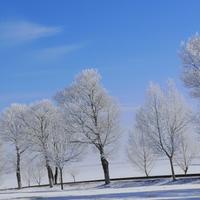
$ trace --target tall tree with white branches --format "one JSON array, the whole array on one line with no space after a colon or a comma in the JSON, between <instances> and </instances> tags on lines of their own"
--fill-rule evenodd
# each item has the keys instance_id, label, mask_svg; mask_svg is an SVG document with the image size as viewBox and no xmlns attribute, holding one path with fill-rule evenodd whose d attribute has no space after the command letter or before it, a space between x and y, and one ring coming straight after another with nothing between
<instances>
[{"instance_id":1,"label":"tall tree with white branches","mask_svg":"<svg viewBox=\"0 0 200 200\"><path fill-rule=\"evenodd\" d=\"M196 148L195 141L192 140L188 133L184 133L186 134L181 135L179 146L179 150L176 154L175 156L175 160L177 164L184 173L186 175L190 166L192 163L193 159L194 159L196 154L195 152Z\"/></svg>"},{"instance_id":2,"label":"tall tree with white branches","mask_svg":"<svg viewBox=\"0 0 200 200\"><path fill-rule=\"evenodd\" d=\"M26 153L24 156L22 164L22 171L23 177L28 186L30 186L31 183L41 185L42 180L44 179L45 173L45 164L43 159L41 159L41 156L34 152L33 152L31 148L29 149L31 150L26 151Z\"/></svg>"},{"instance_id":3,"label":"tall tree with white branches","mask_svg":"<svg viewBox=\"0 0 200 200\"><path fill-rule=\"evenodd\" d=\"M100 157L105 179L105 183L108 184L110 183L109 169L109 163L107 157L110 148L114 146L117 139L119 135L119 117L118 106L104 88L101 83L101 77L98 72L94 69L86 69L79 74L74 81L71 86L58 93L55 98L58 103L62 109L64 109L67 115L70 116L70 122L71 128L74 132L79 133L79 137L75 142L92 145L99 151Z\"/></svg>"},{"instance_id":4,"label":"tall tree with white branches","mask_svg":"<svg viewBox=\"0 0 200 200\"><path fill-rule=\"evenodd\" d=\"M39 154L43 160L44 160L47 171L49 182L49 186L53 188L53 177L51 157L52 146L53 142L52 139L52 135L54 131L54 121L56 117L57 113L57 109L51 102L47 100L44 100L33 104L29 107L28 111L23 119L28 129L28 140L31 145L31 149Z\"/></svg>"},{"instance_id":5,"label":"tall tree with white branches","mask_svg":"<svg viewBox=\"0 0 200 200\"><path fill-rule=\"evenodd\" d=\"M70 129L68 122L64 116L60 111L54 119L53 126L54 131L52 135L52 143L53 143L51 152L51 156L52 162L53 162L55 167L59 169L60 181L61 188L63 191L63 169L66 164L72 162L78 161L80 158L83 152L83 146L80 144L74 142L75 139L74 132L71 132Z\"/></svg>"},{"instance_id":6,"label":"tall tree with white branches","mask_svg":"<svg viewBox=\"0 0 200 200\"><path fill-rule=\"evenodd\" d=\"M192 95L193 96L199 98L200 96L200 38L199 34L195 34L195 35L188 39L188 41L182 43L181 46L180 56L181 58L183 69L182 73L182 77L181 77L186 87L189 88Z\"/></svg>"},{"instance_id":7,"label":"tall tree with white branches","mask_svg":"<svg viewBox=\"0 0 200 200\"><path fill-rule=\"evenodd\" d=\"M143 130L146 130L147 138L151 144L156 154L160 153L165 155L169 159L173 180L175 180L174 162L174 158L175 154L179 149L180 145L180 141L181 135L187 131L189 120L189 114L190 112L182 97L177 90L172 82L173 81L169 81L166 90L162 90L158 85L154 84L150 84L148 91L146 100L143 106L139 110L136 115L136 120L143 126Z\"/></svg>"},{"instance_id":8,"label":"tall tree with white branches","mask_svg":"<svg viewBox=\"0 0 200 200\"><path fill-rule=\"evenodd\" d=\"M12 145L15 149L15 159L16 175L18 187L18 189L22 189L21 172L21 157L23 153L27 150L29 145L27 144L26 137L26 130L25 125L22 119L22 117L25 113L27 109L28 108L24 105L17 104L13 104L3 112L0 119L0 132L2 139Z\"/></svg>"},{"instance_id":9,"label":"tall tree with white branches","mask_svg":"<svg viewBox=\"0 0 200 200\"><path fill-rule=\"evenodd\" d=\"M151 148L147 138L146 134L144 130L142 130L143 126L140 125L140 121L136 121L135 125L134 130L130 132L128 143L128 157L131 163L135 166L148 177L152 169L155 162L155 157L154 153Z\"/></svg>"},{"instance_id":10,"label":"tall tree with white branches","mask_svg":"<svg viewBox=\"0 0 200 200\"><path fill-rule=\"evenodd\" d=\"M191 95L196 98L200 98L200 35L197 33L181 44L181 48L180 55L182 63L182 77L181 77L184 84L189 90ZM194 115L193 119L194 125L197 129L197 133L199 133L200 123L200 118L199 111L197 111ZM182 167L186 168L186 164L187 165L192 161L190 161L192 158L190 150L188 148L188 143L187 146L187 151L190 151L184 154L187 154L185 155L188 161L183 165L183 161L186 158L182 158ZM182 144L183 152L186 151L186 143Z\"/></svg>"}]
</instances>

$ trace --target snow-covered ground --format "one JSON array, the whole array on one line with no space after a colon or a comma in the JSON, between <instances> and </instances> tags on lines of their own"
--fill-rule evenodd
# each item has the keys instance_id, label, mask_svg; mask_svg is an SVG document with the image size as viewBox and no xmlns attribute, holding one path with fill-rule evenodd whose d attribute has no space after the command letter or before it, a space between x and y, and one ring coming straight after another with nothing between
<instances>
[{"instance_id":1,"label":"snow-covered ground","mask_svg":"<svg viewBox=\"0 0 200 200\"><path fill-rule=\"evenodd\" d=\"M72 185L66 185L64 191L60 191L59 187L51 189L46 187L38 188L32 188L19 190L5 190L0 192L0 199L3 200L52 200L109 200L114 200L147 199L158 200L171 199L200 199L200 180L196 179L186 178L188 179L180 179L175 182L173 182L169 179L150 180L124 181L120 181L112 182L110 186L108 187L103 186L103 183L78 184Z\"/></svg>"},{"instance_id":2,"label":"snow-covered ground","mask_svg":"<svg viewBox=\"0 0 200 200\"><path fill-rule=\"evenodd\" d=\"M59 186L55 187L51 189L47 187L35 188L28 188L20 190L4 190L0 191L0 200L12 199L13 200L80 200L78 199L87 200L103 200L107 199L112 200L149 199L163 200L166 199L200 199L200 179L190 178L185 179L180 179L174 183L169 179L150 180L142 181L138 180L130 181L113 181L109 187L104 187L102 182L94 183L65 185L64 191L61 191ZM87 165L84 163L76 163L73 167L77 172L76 177L76 181L100 179L103 179L103 173L100 164L91 162ZM126 177L143 176L143 174L127 162L110 162L110 172L111 178ZM168 160L163 160L161 159L156 162L151 174L152 175L165 175L170 174L170 168ZM0 185L0 189L14 187L16 187L15 173L2 176L1 179L3 183ZM189 170L189 173L198 173L200 169L199 163L199 159L193 161L193 164ZM69 182L73 181L72 177L68 173L66 168L64 175L64 181ZM182 173L176 165L175 167L176 173ZM43 183L47 183L46 177L43 178ZM26 183L23 179L23 186L26 186ZM30 184L35 184L34 182Z\"/></svg>"},{"instance_id":3,"label":"snow-covered ground","mask_svg":"<svg viewBox=\"0 0 200 200\"><path fill-rule=\"evenodd\" d=\"M75 175L76 181L83 181L92 180L103 179L103 172L100 163L95 163L92 159L91 163L76 163L72 166L70 167L72 168L76 171ZM110 174L111 178L115 178L132 177L144 176L144 174L134 167L128 162L124 162L110 162ZM168 160L159 159L155 164L155 165L152 170L151 175L169 175L171 174L169 162ZM0 189L10 188L14 188L17 186L15 174L14 172L5 175L1 177ZM191 165L187 173L199 173L200 171L200 167L199 158L195 160L194 159L192 166ZM69 174L68 169L64 169L64 182L73 182L73 177ZM46 171L45 169L44 174L44 175L42 179L42 184L44 184L48 183L46 175ZM175 166L175 172L178 173L183 173L180 169L179 167ZM27 186L27 184L22 175L23 181L23 186ZM31 185L36 185L36 182L32 181L31 180Z\"/></svg>"}]
</instances>

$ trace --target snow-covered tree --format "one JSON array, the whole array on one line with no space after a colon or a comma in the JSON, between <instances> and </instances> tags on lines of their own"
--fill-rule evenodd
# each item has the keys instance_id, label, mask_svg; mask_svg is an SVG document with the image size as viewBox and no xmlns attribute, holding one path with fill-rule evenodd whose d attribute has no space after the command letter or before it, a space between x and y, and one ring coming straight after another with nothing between
<instances>
[{"instance_id":1,"label":"snow-covered tree","mask_svg":"<svg viewBox=\"0 0 200 200\"><path fill-rule=\"evenodd\" d=\"M136 116L136 120L143 126L143 130L146 130L145 133L148 137L148 139L155 153L160 153L165 155L169 159L173 180L175 180L174 161L174 157L175 153L179 150L180 144L180 139L183 133L187 131L189 120L189 110L182 97L177 90L171 80L170 82L169 80L167 90L162 90L158 85L154 84L150 84L148 91L146 100L143 106L138 111Z\"/></svg>"},{"instance_id":2,"label":"snow-covered tree","mask_svg":"<svg viewBox=\"0 0 200 200\"><path fill-rule=\"evenodd\" d=\"M4 144L3 146L3 141L1 141L0 144L0 161L1 159L0 166L0 178L5 172L6 174L7 167L7 163L8 165L5 153Z\"/></svg>"},{"instance_id":3,"label":"snow-covered tree","mask_svg":"<svg viewBox=\"0 0 200 200\"><path fill-rule=\"evenodd\" d=\"M35 183L39 185L40 185L42 180L44 176L45 167L44 160L41 159L40 156L39 156L33 152L29 151L27 151L27 152L24 159L23 160L22 166L23 172L23 177L28 186L30 186L32 182L32 184L36 184Z\"/></svg>"},{"instance_id":4,"label":"snow-covered tree","mask_svg":"<svg viewBox=\"0 0 200 200\"><path fill-rule=\"evenodd\" d=\"M56 114L58 115L54 118L54 122L53 127L54 131L52 135L52 144L53 142L51 153L51 157L53 164L54 162L55 167L59 169L60 181L61 188L63 191L63 169L66 164L72 162L77 161L80 157L83 151L82 145L77 143L72 142L75 140L73 132L70 131L69 124L65 122L69 121L67 120L63 120L65 119L62 113L61 112Z\"/></svg>"},{"instance_id":5,"label":"snow-covered tree","mask_svg":"<svg viewBox=\"0 0 200 200\"><path fill-rule=\"evenodd\" d=\"M44 165L42 160L38 160L37 158L36 162L35 160L32 166L34 167L32 167L33 169L32 173L33 181L39 185L40 186L44 176Z\"/></svg>"},{"instance_id":6,"label":"snow-covered tree","mask_svg":"<svg viewBox=\"0 0 200 200\"><path fill-rule=\"evenodd\" d=\"M155 157L153 152L148 141L148 139L144 130L143 131L143 126L140 125L140 121L136 121L134 129L130 134L128 144L128 157L132 164L135 166L148 177L153 167L155 161Z\"/></svg>"},{"instance_id":7,"label":"snow-covered tree","mask_svg":"<svg viewBox=\"0 0 200 200\"><path fill-rule=\"evenodd\" d=\"M29 188L31 185L31 183L33 179L32 177L32 173L34 169L33 169L31 164L29 163L28 162L22 173L23 175L23 179L24 181L27 185Z\"/></svg>"},{"instance_id":8,"label":"snow-covered tree","mask_svg":"<svg viewBox=\"0 0 200 200\"><path fill-rule=\"evenodd\" d=\"M26 139L26 128L24 123L22 119L27 109L28 108L24 105L17 104L13 104L3 112L0 119L0 133L3 140L7 142L14 147L15 151L15 158L16 174L18 187L19 189L22 187L21 174L21 157L24 152L28 149L28 145Z\"/></svg>"},{"instance_id":9,"label":"snow-covered tree","mask_svg":"<svg viewBox=\"0 0 200 200\"><path fill-rule=\"evenodd\" d=\"M196 147L195 143L191 137L188 133L184 133L186 134L181 135L179 146L179 151L177 152L175 156L175 160L177 164L184 173L186 175L191 164L192 164L192 160L194 159L196 152L195 153Z\"/></svg>"},{"instance_id":10,"label":"snow-covered tree","mask_svg":"<svg viewBox=\"0 0 200 200\"><path fill-rule=\"evenodd\" d=\"M79 134L75 142L92 145L96 148L99 152L104 173L105 181L106 185L110 183L109 170L109 163L107 159L107 154L110 148L114 146L117 139L119 135L119 114L117 105L101 84L101 78L98 72L94 69L88 69L82 71L72 84L71 86L58 93L55 98L61 108L65 110L66 115L70 116L70 120L71 130Z\"/></svg>"},{"instance_id":11,"label":"snow-covered tree","mask_svg":"<svg viewBox=\"0 0 200 200\"><path fill-rule=\"evenodd\" d=\"M182 42L180 55L182 62L183 68L182 79L186 87L187 87L190 89L192 96L197 97L199 98L200 96L200 38L199 34L196 34L190 38L189 39L189 40L183 43Z\"/></svg>"},{"instance_id":12,"label":"snow-covered tree","mask_svg":"<svg viewBox=\"0 0 200 200\"><path fill-rule=\"evenodd\" d=\"M197 33L191 37L185 42L182 43L181 48L180 56L182 61L183 70L182 75L182 79L186 87L189 88L190 92L193 97L198 98L200 97L200 35ZM188 142L189 141L183 141L185 142L181 144L182 148L182 156L181 163L179 160L179 165L187 174L187 169L190 164L193 157L192 155L193 149L189 148L192 147ZM196 112L194 118L194 126L196 126L198 134L199 132L200 116L198 112Z\"/></svg>"},{"instance_id":13,"label":"snow-covered tree","mask_svg":"<svg viewBox=\"0 0 200 200\"><path fill-rule=\"evenodd\" d=\"M77 168L71 167L67 169L68 174L73 178L73 182L75 183L76 182L76 178L79 173L79 170Z\"/></svg>"},{"instance_id":14,"label":"snow-covered tree","mask_svg":"<svg viewBox=\"0 0 200 200\"><path fill-rule=\"evenodd\" d=\"M31 145L31 149L39 154L44 161L45 161L45 165L47 170L49 182L50 187L53 187L53 176L51 159L52 143L52 135L54 131L54 121L56 117L57 111L55 107L51 102L47 100L43 100L43 101L38 102L31 105L25 117L23 118L24 122L28 128L28 140Z\"/></svg>"}]
</instances>

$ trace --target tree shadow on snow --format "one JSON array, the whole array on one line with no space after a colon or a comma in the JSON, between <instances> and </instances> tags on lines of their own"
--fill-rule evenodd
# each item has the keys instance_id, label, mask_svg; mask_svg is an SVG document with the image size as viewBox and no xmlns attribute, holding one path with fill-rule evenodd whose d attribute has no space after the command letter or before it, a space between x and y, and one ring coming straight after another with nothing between
<instances>
[{"instance_id":1,"label":"tree shadow on snow","mask_svg":"<svg viewBox=\"0 0 200 200\"><path fill-rule=\"evenodd\" d=\"M170 200L183 199L191 200L195 200L200 199L200 190L198 189L187 189L183 190L179 189L180 190L163 190L159 191L141 192L134 192L117 194L113 193L114 194L109 194L89 195L80 195L74 196L58 197L38 198L32 198L31 200L75 200L91 200L97 199L95 200L102 199L116 199L125 198L130 199L137 198L152 198L150 199L157 198L161 198L160 200L163 198L170 198Z\"/></svg>"},{"instance_id":2,"label":"tree shadow on snow","mask_svg":"<svg viewBox=\"0 0 200 200\"><path fill-rule=\"evenodd\" d=\"M115 181L113 182L109 185L108 186L104 185L101 185L94 187L98 189L113 188L117 189L120 188L138 187L150 186L153 186L158 185L156 186L171 185L175 185L179 184L180 185L184 184L191 183L197 184L200 183L200 182L199 178L179 178L175 181L171 181L173 180L170 178L168 179L155 179L143 180L139 180L121 181Z\"/></svg>"}]
</instances>

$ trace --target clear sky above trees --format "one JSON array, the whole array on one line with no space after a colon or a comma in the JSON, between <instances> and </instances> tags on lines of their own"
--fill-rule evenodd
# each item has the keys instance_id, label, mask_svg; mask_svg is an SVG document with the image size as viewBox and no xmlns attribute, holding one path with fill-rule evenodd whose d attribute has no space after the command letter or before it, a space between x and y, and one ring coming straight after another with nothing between
<instances>
[{"instance_id":1,"label":"clear sky above trees","mask_svg":"<svg viewBox=\"0 0 200 200\"><path fill-rule=\"evenodd\" d=\"M178 83L179 87L182 85L179 81L180 69L180 61L178 55L178 51L180 46L180 42L200 30L200 2L197 0L186 1L180 0L159 1L161 0L150 1L132 0L119 1L112 0L108 1L80 0L75 1L71 0L42 0L20 0L16 1L8 0L2 0L0 7L0 103L0 110L7 106L12 102L26 103L43 98L47 98L51 97L59 90L71 82L76 74L84 68L93 67L98 69L103 77L104 85L112 95L116 96L120 101L124 110L129 112L143 100L144 94L148 83L152 80L162 84L170 77L175 79Z\"/></svg>"}]
</instances>

